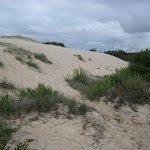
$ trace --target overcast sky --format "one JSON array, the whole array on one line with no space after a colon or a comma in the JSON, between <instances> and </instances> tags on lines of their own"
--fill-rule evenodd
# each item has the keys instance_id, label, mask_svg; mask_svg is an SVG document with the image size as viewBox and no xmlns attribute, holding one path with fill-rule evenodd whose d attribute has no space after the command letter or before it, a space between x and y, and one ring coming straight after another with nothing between
<instances>
[{"instance_id":1,"label":"overcast sky","mask_svg":"<svg viewBox=\"0 0 150 150\"><path fill-rule=\"evenodd\" d=\"M94 48L101 52L109 50L116 50L121 49L128 52L132 52L141 50L146 48L150 48L150 0L0 0L0 35L20 35L29 37L41 42L52 41L63 42L67 47L71 48L87 50Z\"/></svg>"}]
</instances>

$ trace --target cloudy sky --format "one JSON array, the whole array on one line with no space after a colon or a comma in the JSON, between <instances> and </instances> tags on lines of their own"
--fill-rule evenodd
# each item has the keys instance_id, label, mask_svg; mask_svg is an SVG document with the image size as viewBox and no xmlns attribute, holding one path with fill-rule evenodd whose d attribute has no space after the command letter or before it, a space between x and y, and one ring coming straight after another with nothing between
<instances>
[{"instance_id":1,"label":"cloudy sky","mask_svg":"<svg viewBox=\"0 0 150 150\"><path fill-rule=\"evenodd\" d=\"M101 52L109 50L114 50L123 49L124 51L131 52L138 51L146 48L150 48L150 0L0 0L0 35L20 35L29 37L41 42L52 41L63 42L67 47L71 48L87 50L94 48Z\"/></svg>"}]
</instances>

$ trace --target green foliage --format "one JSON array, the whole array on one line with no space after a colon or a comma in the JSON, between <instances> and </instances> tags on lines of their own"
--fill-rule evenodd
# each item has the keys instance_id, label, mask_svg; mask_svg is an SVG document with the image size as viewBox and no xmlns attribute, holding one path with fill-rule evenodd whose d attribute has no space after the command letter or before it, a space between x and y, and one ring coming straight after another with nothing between
<instances>
[{"instance_id":1,"label":"green foliage","mask_svg":"<svg viewBox=\"0 0 150 150\"><path fill-rule=\"evenodd\" d=\"M96 79L95 80L92 76L88 71L80 67L79 69L74 69L73 75L72 77L68 75L65 80L69 83L69 85L73 87L75 89L79 90L82 94L86 95L89 99L93 100L95 99L99 99L99 97L103 96L108 88L111 87L111 82L108 80Z\"/></svg>"},{"instance_id":2,"label":"green foliage","mask_svg":"<svg viewBox=\"0 0 150 150\"><path fill-rule=\"evenodd\" d=\"M78 59L85 62L85 61L81 55L77 54L78 55L73 55L79 58Z\"/></svg>"},{"instance_id":3,"label":"green foliage","mask_svg":"<svg viewBox=\"0 0 150 150\"><path fill-rule=\"evenodd\" d=\"M48 64L52 64L52 62L48 60L46 56L44 54L38 53L34 53L34 57L37 59L38 59L43 62Z\"/></svg>"},{"instance_id":4,"label":"green foliage","mask_svg":"<svg viewBox=\"0 0 150 150\"><path fill-rule=\"evenodd\" d=\"M118 50L114 51L109 51L103 52L110 55L112 55L126 61L132 62L134 59L134 55L135 57L136 53L129 53L125 52L122 50Z\"/></svg>"},{"instance_id":5,"label":"green foliage","mask_svg":"<svg viewBox=\"0 0 150 150\"><path fill-rule=\"evenodd\" d=\"M0 68L3 68L4 66L3 62L0 62Z\"/></svg>"},{"instance_id":6,"label":"green foliage","mask_svg":"<svg viewBox=\"0 0 150 150\"><path fill-rule=\"evenodd\" d=\"M121 103L125 103L127 102L131 104L139 104L148 103L150 102L149 95L150 97L149 88L145 86L147 84L143 81L143 77L136 73L134 73L130 70L129 66L128 68L118 70L117 69L115 74L109 76L111 83L114 87L118 89L118 92L115 93L119 95L117 96L121 98L119 100L121 105Z\"/></svg>"},{"instance_id":7,"label":"green foliage","mask_svg":"<svg viewBox=\"0 0 150 150\"><path fill-rule=\"evenodd\" d=\"M64 43L60 43L59 41L59 43L55 42L43 42L43 44L51 45L62 46L60 47L65 47L65 44Z\"/></svg>"},{"instance_id":8,"label":"green foliage","mask_svg":"<svg viewBox=\"0 0 150 150\"><path fill-rule=\"evenodd\" d=\"M81 115L85 115L87 112L89 108L84 104L84 103L79 106L79 111Z\"/></svg>"},{"instance_id":9,"label":"green foliage","mask_svg":"<svg viewBox=\"0 0 150 150\"><path fill-rule=\"evenodd\" d=\"M10 147L6 147L7 143L10 139L13 134L13 133L17 132L19 128L11 128L10 124L9 124L5 122L3 122L5 121L0 118L0 149L3 150L10 150Z\"/></svg>"},{"instance_id":10,"label":"green foliage","mask_svg":"<svg viewBox=\"0 0 150 150\"><path fill-rule=\"evenodd\" d=\"M141 76L139 74L131 72L130 67L122 69L117 70L114 74L101 77L98 77L94 78L88 71L83 69L84 68L75 69L73 75L74 76L67 76L66 80L69 84L72 87L77 90L78 90L87 97L92 100L99 100L100 97L106 95L108 101L112 101L117 98L118 98L118 104L120 105L128 103L132 105L133 104L141 104L150 103L150 95L149 88L143 80Z\"/></svg>"},{"instance_id":11,"label":"green foliage","mask_svg":"<svg viewBox=\"0 0 150 150\"><path fill-rule=\"evenodd\" d=\"M39 66L35 63L33 61L29 61L28 60L27 65L40 71Z\"/></svg>"},{"instance_id":12,"label":"green foliage","mask_svg":"<svg viewBox=\"0 0 150 150\"><path fill-rule=\"evenodd\" d=\"M143 51L139 52L135 55L133 63L130 64L129 67L132 72L138 73L143 76L143 77L146 81L150 82L150 49L145 49L147 50L141 50Z\"/></svg>"},{"instance_id":13,"label":"green foliage","mask_svg":"<svg viewBox=\"0 0 150 150\"><path fill-rule=\"evenodd\" d=\"M10 148L11 147L7 146L7 142L10 140L12 135L19 130L19 126L18 128L12 128L10 122L9 124L4 121L0 118L0 150L10 150ZM18 143L16 147L15 146L14 150L26 150L28 146L33 140L34 139L27 139L23 142Z\"/></svg>"},{"instance_id":14,"label":"green foliage","mask_svg":"<svg viewBox=\"0 0 150 150\"><path fill-rule=\"evenodd\" d=\"M9 94L5 94L7 95L1 96L0 103L0 115L2 116L6 115L7 116L13 115L15 113L16 109L16 101L12 100L8 95Z\"/></svg>"}]
</instances>

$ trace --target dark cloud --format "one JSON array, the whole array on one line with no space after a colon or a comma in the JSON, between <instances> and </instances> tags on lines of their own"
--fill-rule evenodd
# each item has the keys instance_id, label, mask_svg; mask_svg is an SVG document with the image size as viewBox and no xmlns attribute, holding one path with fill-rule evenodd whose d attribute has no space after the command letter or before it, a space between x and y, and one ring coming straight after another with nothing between
<instances>
[{"instance_id":1,"label":"dark cloud","mask_svg":"<svg viewBox=\"0 0 150 150\"><path fill-rule=\"evenodd\" d=\"M92 48L96 48L97 50L102 51L118 49L122 49L128 51L137 51L145 48L150 47L150 18L149 11L150 1L148 0L107 0L77 0L73 1L67 0L22 0L24 1L16 0L6 0L0 2L0 16L1 20L0 25L0 35L22 35L30 37L42 42L45 41L57 41L64 42L68 47L73 48L88 50Z\"/></svg>"}]
</instances>

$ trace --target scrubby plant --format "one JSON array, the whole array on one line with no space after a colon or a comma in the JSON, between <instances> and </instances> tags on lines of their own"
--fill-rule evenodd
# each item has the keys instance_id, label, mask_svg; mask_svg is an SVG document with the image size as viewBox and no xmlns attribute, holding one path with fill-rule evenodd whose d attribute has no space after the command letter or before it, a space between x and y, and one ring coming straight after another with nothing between
<instances>
[{"instance_id":1,"label":"scrubby plant","mask_svg":"<svg viewBox=\"0 0 150 150\"><path fill-rule=\"evenodd\" d=\"M40 53L34 53L34 57L39 60L43 62L48 64L52 64L52 62L48 60L46 56L44 54Z\"/></svg>"},{"instance_id":2,"label":"scrubby plant","mask_svg":"<svg viewBox=\"0 0 150 150\"><path fill-rule=\"evenodd\" d=\"M74 69L73 75L71 76L68 75L65 79L69 84L71 86L75 89L79 90L82 94L86 95L89 99L93 100L95 99L99 99L99 97L103 96L108 88L111 87L111 84L109 80L103 80L99 78L100 79L93 78L91 74L86 70L80 67L79 69Z\"/></svg>"},{"instance_id":3,"label":"scrubby plant","mask_svg":"<svg viewBox=\"0 0 150 150\"><path fill-rule=\"evenodd\" d=\"M42 84L38 84L38 87L34 89L27 88L25 89L20 89L18 94L18 98L19 99L15 100L7 95L9 94L3 95L5 96L0 97L0 114L11 116L12 115L20 115L25 112L28 113L32 111L44 112L57 111L58 109L59 104L62 104L68 107L68 113L76 115L82 115L80 112L80 108L79 110L80 105L75 101L65 97L64 95L60 94L56 91L52 90L52 88L48 87L44 87L46 86Z\"/></svg>"},{"instance_id":4,"label":"scrubby plant","mask_svg":"<svg viewBox=\"0 0 150 150\"><path fill-rule=\"evenodd\" d=\"M141 76L139 74L131 72L131 71L128 66L128 68L117 70L114 74L101 77L98 77L98 76L94 78L88 71L83 69L84 68L75 69L73 75L71 76L68 75L65 80L69 83L70 86L77 90L78 90L87 97L92 100L96 100L95 99L99 100L100 97L106 95L108 101L112 101L113 102L117 97L117 102L120 107L123 104L127 104L127 103L131 105L134 104L141 104L150 103L150 93L149 88L143 80Z\"/></svg>"},{"instance_id":5,"label":"scrubby plant","mask_svg":"<svg viewBox=\"0 0 150 150\"><path fill-rule=\"evenodd\" d=\"M77 54L73 56L79 57L78 58L78 59L85 62L85 61L81 55Z\"/></svg>"},{"instance_id":6,"label":"scrubby plant","mask_svg":"<svg viewBox=\"0 0 150 150\"><path fill-rule=\"evenodd\" d=\"M134 61L129 65L130 70L135 73L138 73L143 76L143 80L144 79L149 82L150 82L150 49L145 49L147 50L142 50L142 51L137 53L134 57Z\"/></svg>"}]
</instances>

